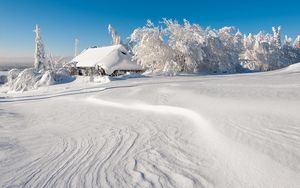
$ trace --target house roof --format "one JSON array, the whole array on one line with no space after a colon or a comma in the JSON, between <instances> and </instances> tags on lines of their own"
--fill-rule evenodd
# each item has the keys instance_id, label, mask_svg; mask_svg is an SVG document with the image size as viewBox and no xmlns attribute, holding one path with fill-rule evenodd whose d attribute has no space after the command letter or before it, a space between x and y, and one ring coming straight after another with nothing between
<instances>
[{"instance_id":1,"label":"house roof","mask_svg":"<svg viewBox=\"0 0 300 188\"><path fill-rule=\"evenodd\" d=\"M110 75L111 74L116 70L143 70L141 66L136 63L138 62L133 61L131 56L123 45L113 45L113 46L94 48L89 48L80 53L80 54L71 61L76 63L76 67L96 67L96 64L97 65L103 69L104 69L106 73Z\"/></svg>"},{"instance_id":2,"label":"house roof","mask_svg":"<svg viewBox=\"0 0 300 188\"><path fill-rule=\"evenodd\" d=\"M114 54L113 52L118 50L123 51L127 53L127 50L121 45L111 45L113 46L101 47L93 48L89 48L83 51L70 62L77 62L77 67L93 67L99 63L105 58L110 55Z\"/></svg>"}]
</instances>

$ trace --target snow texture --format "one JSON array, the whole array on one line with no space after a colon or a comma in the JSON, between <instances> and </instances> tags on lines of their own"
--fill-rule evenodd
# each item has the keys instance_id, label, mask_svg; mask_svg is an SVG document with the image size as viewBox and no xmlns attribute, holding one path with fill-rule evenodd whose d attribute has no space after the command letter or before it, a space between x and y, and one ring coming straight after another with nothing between
<instances>
[{"instance_id":1,"label":"snow texture","mask_svg":"<svg viewBox=\"0 0 300 188\"><path fill-rule=\"evenodd\" d=\"M300 184L300 78L300 64L295 64L284 69L261 73L225 75L163 77L163 76L136 78L121 80L116 79L106 83L87 82L83 76L73 82L21 93L0 93L0 187L223 187L256 187L269 188L280 187L297 188Z\"/></svg>"}]
</instances>

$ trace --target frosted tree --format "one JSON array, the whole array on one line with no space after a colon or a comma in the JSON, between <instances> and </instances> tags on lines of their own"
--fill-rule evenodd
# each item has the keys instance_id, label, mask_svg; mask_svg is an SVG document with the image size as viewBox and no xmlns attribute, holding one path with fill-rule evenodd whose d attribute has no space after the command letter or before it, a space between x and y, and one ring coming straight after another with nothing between
<instances>
[{"instance_id":1,"label":"frosted tree","mask_svg":"<svg viewBox=\"0 0 300 188\"><path fill-rule=\"evenodd\" d=\"M277 61L271 61L272 56L272 55L276 55L274 52L275 47L277 50L279 47L276 39L273 38L269 35L263 32L260 32L254 36L255 41L252 52L252 57L255 62L255 70L261 71L265 71L270 70L273 65L271 65L270 62L271 62L276 65ZM273 41L275 41L275 46L272 46L273 44L272 40ZM276 34L273 35L276 36Z\"/></svg>"},{"instance_id":2,"label":"frosted tree","mask_svg":"<svg viewBox=\"0 0 300 188\"><path fill-rule=\"evenodd\" d=\"M293 44L293 48L295 51L297 55L296 60L293 62L300 62L300 35L298 35L295 40Z\"/></svg>"},{"instance_id":3,"label":"frosted tree","mask_svg":"<svg viewBox=\"0 0 300 188\"><path fill-rule=\"evenodd\" d=\"M292 40L293 42L292 38L291 38L286 35L285 34L284 45L292 46Z\"/></svg>"},{"instance_id":4,"label":"frosted tree","mask_svg":"<svg viewBox=\"0 0 300 188\"><path fill-rule=\"evenodd\" d=\"M145 27L134 30L129 41L133 44L132 49L134 54L134 58L145 68L155 72L169 73L171 76L180 72L193 72L204 71L212 73L232 73L244 71L246 69L256 71L264 71L278 69L300 61L300 36L297 37L293 44L291 38L286 36L283 45L280 38L281 31L281 27L272 27L273 34L261 32L255 35L250 34L246 35L242 38L242 33L238 31L233 27L224 27L218 30L209 28L203 29L198 24L191 24L186 20L181 24L175 20L167 19L163 19L156 28L150 20Z\"/></svg>"},{"instance_id":5,"label":"frosted tree","mask_svg":"<svg viewBox=\"0 0 300 188\"><path fill-rule=\"evenodd\" d=\"M183 26L176 21L164 19L163 22L165 25L164 33L169 37L168 45L173 49L176 54L175 62L182 66L182 71L187 72L198 72L201 68L201 64L205 56L205 52L203 50L204 45L205 41L205 37L204 31L200 26L195 24L191 24L185 19Z\"/></svg>"},{"instance_id":6,"label":"frosted tree","mask_svg":"<svg viewBox=\"0 0 300 188\"><path fill-rule=\"evenodd\" d=\"M243 67L250 70L261 71L265 71L274 69L281 66L281 60L280 62L279 58L281 55L281 50L282 52L281 46L278 46L278 39L274 38L279 35L278 34L277 29L280 30L280 29L273 28L274 31L273 36L267 33L261 32L260 32L252 37L252 35L248 35L250 36L244 38L244 49L243 49L241 54L240 55L240 62Z\"/></svg>"},{"instance_id":7,"label":"frosted tree","mask_svg":"<svg viewBox=\"0 0 300 188\"><path fill-rule=\"evenodd\" d=\"M46 60L45 55L44 45L41 34L41 30L39 26L37 24L36 27L34 31L36 35L35 42L35 46L34 63L34 68L39 71L43 70L44 69L44 65Z\"/></svg>"},{"instance_id":8,"label":"frosted tree","mask_svg":"<svg viewBox=\"0 0 300 188\"><path fill-rule=\"evenodd\" d=\"M253 54L253 49L255 41L254 40L252 33L251 33L247 36L245 33L243 40L243 50L240 55L240 64L245 68L251 70L255 70L256 68L254 59Z\"/></svg>"},{"instance_id":9,"label":"frosted tree","mask_svg":"<svg viewBox=\"0 0 300 188\"><path fill-rule=\"evenodd\" d=\"M239 31L238 30L236 34L235 32L233 39L234 47L239 51L243 49L243 40L242 36L243 36L241 32Z\"/></svg>"},{"instance_id":10,"label":"frosted tree","mask_svg":"<svg viewBox=\"0 0 300 188\"><path fill-rule=\"evenodd\" d=\"M282 47L281 46L281 37L280 39L281 35L281 26L277 27L272 27L273 34L275 43L278 48Z\"/></svg>"},{"instance_id":11,"label":"frosted tree","mask_svg":"<svg viewBox=\"0 0 300 188\"><path fill-rule=\"evenodd\" d=\"M173 62L174 52L163 42L163 34L159 27L155 27L153 23L148 19L147 25L142 28L135 29L133 33L131 34L130 39L130 43L134 43L134 46L132 50L134 54L133 58L143 67L153 72L163 72L163 70L167 71L168 67L172 67L169 62ZM169 64L168 65L165 70L165 64Z\"/></svg>"},{"instance_id":12,"label":"frosted tree","mask_svg":"<svg viewBox=\"0 0 300 188\"><path fill-rule=\"evenodd\" d=\"M218 35L220 38L223 48L221 58L219 64L219 72L226 73L235 73L239 67L239 55L242 49L242 43L241 38L242 40L242 34L233 27L223 27L218 31Z\"/></svg>"},{"instance_id":13,"label":"frosted tree","mask_svg":"<svg viewBox=\"0 0 300 188\"><path fill-rule=\"evenodd\" d=\"M108 25L108 30L111 34L112 35L112 39L113 41L112 42L114 45L121 44L121 38L117 33L117 31L113 28L111 24Z\"/></svg>"},{"instance_id":14,"label":"frosted tree","mask_svg":"<svg viewBox=\"0 0 300 188\"><path fill-rule=\"evenodd\" d=\"M217 31L209 29L206 29L206 40L205 45L206 43L205 49L205 53L206 55L204 59L202 64L203 68L202 69L209 71L207 72L215 73L220 72L220 64L223 58L224 48L224 46L219 36Z\"/></svg>"},{"instance_id":15,"label":"frosted tree","mask_svg":"<svg viewBox=\"0 0 300 188\"><path fill-rule=\"evenodd\" d=\"M285 39L283 47L281 50L281 55L280 57L282 64L281 68L282 67L287 66L287 65L295 63L300 62L300 35L298 35L294 41L289 37L286 35L285 34Z\"/></svg>"},{"instance_id":16,"label":"frosted tree","mask_svg":"<svg viewBox=\"0 0 300 188\"><path fill-rule=\"evenodd\" d=\"M295 40L293 46L295 48L300 49L300 35L298 35Z\"/></svg>"}]
</instances>

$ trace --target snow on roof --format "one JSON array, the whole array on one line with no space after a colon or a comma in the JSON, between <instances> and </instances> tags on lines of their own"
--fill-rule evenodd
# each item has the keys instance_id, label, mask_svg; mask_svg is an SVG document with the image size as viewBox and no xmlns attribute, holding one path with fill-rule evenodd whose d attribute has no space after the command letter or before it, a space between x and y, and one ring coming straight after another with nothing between
<instances>
[{"instance_id":1,"label":"snow on roof","mask_svg":"<svg viewBox=\"0 0 300 188\"><path fill-rule=\"evenodd\" d=\"M76 61L76 67L96 67L96 65L101 68L105 70L105 73L110 74L117 70L143 70L141 66L136 63L138 62L132 61L132 56L131 56L123 45L115 45L111 46L98 48L88 48L88 49L84 51L72 60L71 63Z\"/></svg>"},{"instance_id":2,"label":"snow on roof","mask_svg":"<svg viewBox=\"0 0 300 188\"><path fill-rule=\"evenodd\" d=\"M114 51L117 50L125 51L127 54L127 50L121 45L111 45L113 46L101 47L93 48L89 48L80 53L79 55L74 58L71 62L77 62L77 67L93 67L97 64L101 62L101 60L102 60Z\"/></svg>"}]
</instances>

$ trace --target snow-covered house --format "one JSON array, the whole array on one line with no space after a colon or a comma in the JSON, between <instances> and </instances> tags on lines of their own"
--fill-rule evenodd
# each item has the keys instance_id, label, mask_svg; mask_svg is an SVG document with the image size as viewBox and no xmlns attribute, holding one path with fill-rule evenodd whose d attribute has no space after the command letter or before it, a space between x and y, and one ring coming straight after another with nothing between
<instances>
[{"instance_id":1,"label":"snow-covered house","mask_svg":"<svg viewBox=\"0 0 300 188\"><path fill-rule=\"evenodd\" d=\"M120 45L115 45L104 47L94 47L86 49L77 56L72 60L71 59L71 64L75 64L77 74L82 75L91 75L95 74L108 75L117 75L122 74L128 72L140 72L144 69L134 61L132 61L132 57L129 53L124 46L119 44Z\"/></svg>"}]
</instances>

